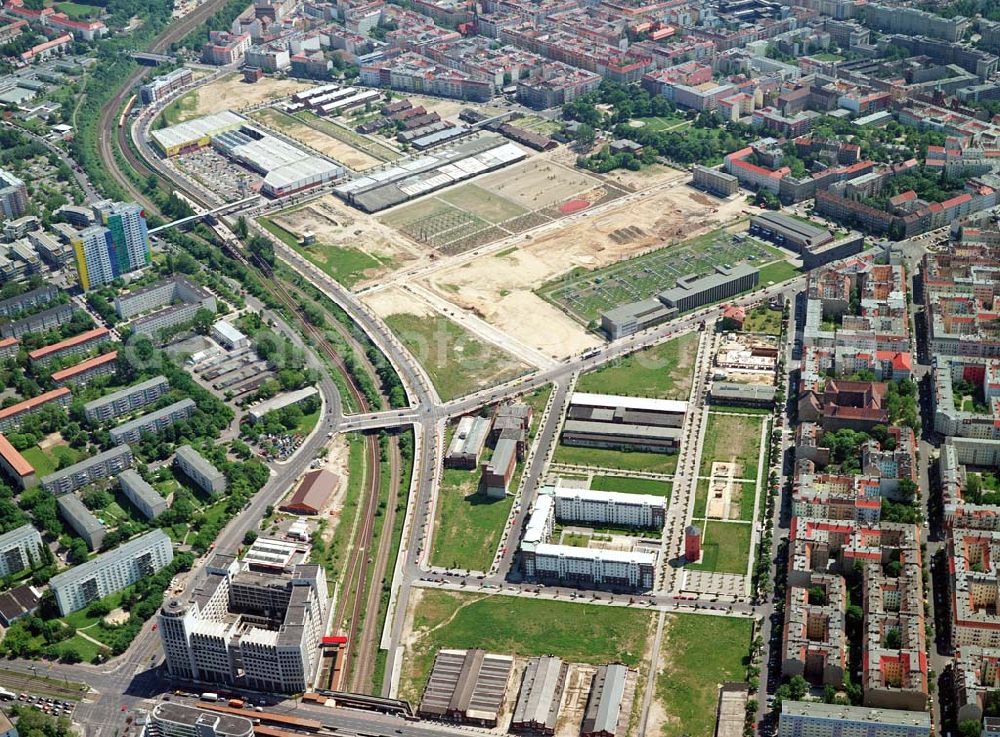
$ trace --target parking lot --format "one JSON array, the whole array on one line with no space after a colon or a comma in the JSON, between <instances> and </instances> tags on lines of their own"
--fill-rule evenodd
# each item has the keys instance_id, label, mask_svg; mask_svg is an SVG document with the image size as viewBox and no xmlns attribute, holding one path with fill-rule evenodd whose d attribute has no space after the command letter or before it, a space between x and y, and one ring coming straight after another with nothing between
<instances>
[{"instance_id":1,"label":"parking lot","mask_svg":"<svg viewBox=\"0 0 1000 737\"><path fill-rule=\"evenodd\" d=\"M18 696L17 700L23 704L30 706L52 716L63 717L71 717L76 705L74 702L57 699L50 697L38 696L30 694L26 692L21 692Z\"/></svg>"},{"instance_id":2,"label":"parking lot","mask_svg":"<svg viewBox=\"0 0 1000 737\"><path fill-rule=\"evenodd\" d=\"M200 150L175 157L176 166L226 201L233 201L246 197L260 189L261 177L242 167L233 163L212 148L208 147Z\"/></svg>"}]
</instances>

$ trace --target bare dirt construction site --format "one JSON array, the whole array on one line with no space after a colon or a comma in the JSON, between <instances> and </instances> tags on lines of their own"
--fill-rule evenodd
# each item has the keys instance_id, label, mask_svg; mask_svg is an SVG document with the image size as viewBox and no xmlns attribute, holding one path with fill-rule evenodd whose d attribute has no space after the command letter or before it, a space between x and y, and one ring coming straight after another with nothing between
<instances>
[{"instance_id":1,"label":"bare dirt construction site","mask_svg":"<svg viewBox=\"0 0 1000 737\"><path fill-rule=\"evenodd\" d=\"M739 217L746 206L741 198L727 202L710 198L678 181L672 170L666 170L656 188L639 197L607 204L594 214L583 211L524 236L506 239L511 247L478 257L461 265L444 266L424 279L428 287L460 308L473 311L497 327L558 358L578 353L601 342L599 338L578 322L536 294L535 290L578 267L593 269L616 263L667 243L679 242ZM512 199L521 184L511 181L503 194ZM528 193L517 192L516 197L531 197ZM486 189L481 179L476 184Z\"/></svg>"},{"instance_id":2,"label":"bare dirt construction site","mask_svg":"<svg viewBox=\"0 0 1000 737\"><path fill-rule=\"evenodd\" d=\"M301 208L276 214L272 219L277 225L301 239L304 233L311 232L320 246L309 250L314 259L323 259L325 246L334 248L329 255L336 258L339 253L338 249L350 249L366 253L383 266L365 270L361 283L382 275L388 271L405 265L424 254L422 248L400 237L391 229L374 219L348 207L333 195L326 195Z\"/></svg>"},{"instance_id":3,"label":"bare dirt construction site","mask_svg":"<svg viewBox=\"0 0 1000 737\"><path fill-rule=\"evenodd\" d=\"M288 96L298 91L316 86L316 84L291 80L279 80L266 77L253 84L244 82L241 75L232 74L192 91L182 98L183 119L189 119L230 109L235 111L253 105ZM186 100L193 95L196 101L191 103Z\"/></svg>"}]
</instances>

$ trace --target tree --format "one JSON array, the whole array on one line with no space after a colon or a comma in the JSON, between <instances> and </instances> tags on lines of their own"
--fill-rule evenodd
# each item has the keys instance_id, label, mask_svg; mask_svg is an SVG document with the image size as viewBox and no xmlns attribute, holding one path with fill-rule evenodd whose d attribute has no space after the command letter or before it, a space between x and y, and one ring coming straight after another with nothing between
<instances>
[{"instance_id":1,"label":"tree","mask_svg":"<svg viewBox=\"0 0 1000 737\"><path fill-rule=\"evenodd\" d=\"M596 133L593 127L586 123L581 123L578 128L575 135L575 141L582 150L589 151L594 145L596 138Z\"/></svg>"},{"instance_id":2,"label":"tree","mask_svg":"<svg viewBox=\"0 0 1000 737\"><path fill-rule=\"evenodd\" d=\"M203 335L207 335L215 319L215 315L209 310L205 308L199 308L196 312L193 318L194 327L197 332Z\"/></svg>"},{"instance_id":3,"label":"tree","mask_svg":"<svg viewBox=\"0 0 1000 737\"><path fill-rule=\"evenodd\" d=\"M970 719L959 722L958 731L960 737L980 737L982 725L979 720Z\"/></svg>"},{"instance_id":4,"label":"tree","mask_svg":"<svg viewBox=\"0 0 1000 737\"><path fill-rule=\"evenodd\" d=\"M247 530L244 536L243 541L244 545L252 545L256 540L258 536L257 532L254 530Z\"/></svg>"}]
</instances>

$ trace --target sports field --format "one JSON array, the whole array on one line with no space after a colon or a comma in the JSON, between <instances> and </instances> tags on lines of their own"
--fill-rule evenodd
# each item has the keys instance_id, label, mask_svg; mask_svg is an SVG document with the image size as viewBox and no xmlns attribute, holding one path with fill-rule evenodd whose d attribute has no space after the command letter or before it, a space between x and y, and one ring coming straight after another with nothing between
<instances>
[{"instance_id":1,"label":"sports field","mask_svg":"<svg viewBox=\"0 0 1000 737\"><path fill-rule=\"evenodd\" d=\"M647 299L666 289L672 288L681 277L713 274L715 267L743 263L761 265L780 260L784 264L784 254L761 241L744 236L745 223L736 228L720 229L680 243L671 244L646 254L597 270L575 269L559 279L544 285L538 292L546 299L554 303L585 324L599 319L602 312L627 303ZM621 237L629 237L625 228Z\"/></svg>"},{"instance_id":2,"label":"sports field","mask_svg":"<svg viewBox=\"0 0 1000 737\"><path fill-rule=\"evenodd\" d=\"M608 186L591 176L544 158L535 158L512 168L480 178L476 182L459 186L391 211L379 219L384 223L399 230L415 240L450 254L460 253L560 218L596 203L621 196L624 192L617 188Z\"/></svg>"}]
</instances>

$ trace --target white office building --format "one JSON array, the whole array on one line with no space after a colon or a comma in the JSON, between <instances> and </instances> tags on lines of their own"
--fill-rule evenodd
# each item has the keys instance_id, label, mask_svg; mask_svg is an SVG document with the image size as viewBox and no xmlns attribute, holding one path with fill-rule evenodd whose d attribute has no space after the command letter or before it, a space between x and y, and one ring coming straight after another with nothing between
<instances>
[{"instance_id":1,"label":"white office building","mask_svg":"<svg viewBox=\"0 0 1000 737\"><path fill-rule=\"evenodd\" d=\"M169 564L173 559L173 549L170 539L162 529L156 529L130 541L52 578L50 585L62 616L85 607L94 601L109 595L134 583L141 578L151 576Z\"/></svg>"},{"instance_id":2,"label":"white office building","mask_svg":"<svg viewBox=\"0 0 1000 737\"><path fill-rule=\"evenodd\" d=\"M43 542L39 533L31 524L26 524L0 536L0 576L8 576L30 567L41 560Z\"/></svg>"},{"instance_id":3,"label":"white office building","mask_svg":"<svg viewBox=\"0 0 1000 737\"><path fill-rule=\"evenodd\" d=\"M158 621L168 672L176 678L212 684L239 686L275 693L293 693L307 690L319 661L319 645L325 631L328 598L325 574L320 565L298 564L287 573L260 573L249 570L248 564L228 555L215 555L206 568L205 576L188 600L172 599L162 606Z\"/></svg>"}]
</instances>

